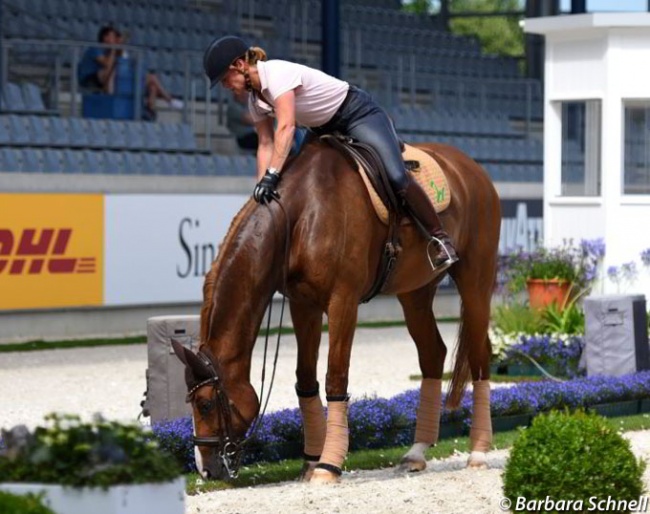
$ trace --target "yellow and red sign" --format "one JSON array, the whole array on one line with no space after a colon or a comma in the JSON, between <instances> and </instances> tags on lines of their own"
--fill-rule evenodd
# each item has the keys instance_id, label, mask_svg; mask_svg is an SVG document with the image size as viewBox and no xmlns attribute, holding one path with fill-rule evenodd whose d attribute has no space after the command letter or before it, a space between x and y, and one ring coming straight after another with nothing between
<instances>
[{"instance_id":1,"label":"yellow and red sign","mask_svg":"<svg viewBox=\"0 0 650 514\"><path fill-rule=\"evenodd\" d=\"M103 274L104 200L102 195L51 194L0 194L0 310L12 309L48 308L99 305L103 304Z\"/></svg>"}]
</instances>

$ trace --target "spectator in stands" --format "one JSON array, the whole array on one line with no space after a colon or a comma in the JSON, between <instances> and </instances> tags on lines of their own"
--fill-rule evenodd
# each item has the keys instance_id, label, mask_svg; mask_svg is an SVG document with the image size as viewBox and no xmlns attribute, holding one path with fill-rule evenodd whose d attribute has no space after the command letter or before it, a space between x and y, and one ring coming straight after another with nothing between
<instances>
[{"instance_id":1,"label":"spectator in stands","mask_svg":"<svg viewBox=\"0 0 650 514\"><path fill-rule=\"evenodd\" d=\"M258 137L255 129L253 120L248 108L248 91L235 92L231 101L229 102L227 110L227 127L232 134L236 137L237 143L240 149L250 151L257 150L258 144Z\"/></svg>"},{"instance_id":2,"label":"spectator in stands","mask_svg":"<svg viewBox=\"0 0 650 514\"><path fill-rule=\"evenodd\" d=\"M110 48L91 47L86 50L78 66L78 80L80 85L85 88L99 90L112 95L114 88L114 81L116 65L116 60L118 56L118 49ZM113 26L107 25L100 28L98 35L98 42L105 44L119 44L119 33Z\"/></svg>"},{"instance_id":3,"label":"spectator in stands","mask_svg":"<svg viewBox=\"0 0 650 514\"><path fill-rule=\"evenodd\" d=\"M150 121L155 121L157 117L156 106L156 99L161 98L169 104L170 108L179 109L183 109L183 101L175 99L169 94L162 84L159 78L152 70L148 70L145 75L144 93L144 100L143 119ZM128 37L116 29L116 40L118 44L128 44Z\"/></svg>"},{"instance_id":4,"label":"spectator in stands","mask_svg":"<svg viewBox=\"0 0 650 514\"><path fill-rule=\"evenodd\" d=\"M265 51L257 47L248 47L240 37L226 36L214 40L204 53L204 69L213 86L219 83L237 94L249 91L249 110L258 134L259 142L257 154L258 182L253 195L257 202L266 203L278 197L276 190L283 167L293 143L296 124L308 127L318 134L340 132L372 146L380 156L386 168L392 186L412 214L426 229L432 242L437 243L437 252L432 258L434 268L443 270L458 260L454 247L426 193L406 172L397 135L385 111L363 90L313 68L282 60L267 60ZM272 116L278 121L274 127Z\"/></svg>"}]
</instances>

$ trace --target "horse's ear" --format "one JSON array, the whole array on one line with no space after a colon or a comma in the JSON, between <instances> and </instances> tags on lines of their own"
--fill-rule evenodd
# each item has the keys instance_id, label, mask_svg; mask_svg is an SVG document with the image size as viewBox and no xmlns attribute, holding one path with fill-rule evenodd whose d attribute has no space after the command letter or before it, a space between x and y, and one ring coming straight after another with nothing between
<instances>
[{"instance_id":1,"label":"horse's ear","mask_svg":"<svg viewBox=\"0 0 650 514\"><path fill-rule=\"evenodd\" d=\"M194 378L201 380L211 378L213 374L212 370L208 368L202 360L197 357L195 353L187 348L175 339L171 340L173 350L179 359L185 364L186 368L190 371Z\"/></svg>"},{"instance_id":2,"label":"horse's ear","mask_svg":"<svg viewBox=\"0 0 650 514\"><path fill-rule=\"evenodd\" d=\"M175 339L172 338L171 341L172 348L177 357L186 365L187 365L186 351L188 351L180 342Z\"/></svg>"}]
</instances>

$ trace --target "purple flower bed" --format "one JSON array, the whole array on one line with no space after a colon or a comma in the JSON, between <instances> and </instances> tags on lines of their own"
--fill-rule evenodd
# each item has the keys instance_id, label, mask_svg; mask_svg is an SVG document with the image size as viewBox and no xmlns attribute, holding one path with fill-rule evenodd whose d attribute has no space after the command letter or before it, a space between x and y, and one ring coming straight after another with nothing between
<instances>
[{"instance_id":1,"label":"purple flower bed","mask_svg":"<svg viewBox=\"0 0 650 514\"><path fill-rule=\"evenodd\" d=\"M544 381L518 384L513 386L493 389L491 393L491 412L493 418L522 414L534 414L555 409L589 407L600 404L643 399L650 399L650 370L620 377L596 377L580 378L565 382ZM361 399L350 404L349 421L351 439L351 449L390 447L411 444L413 435L420 390L407 391L389 399ZM301 455L302 430L299 409L286 409L266 415L252 441L251 446L244 456L244 463L263 461L274 461ZM186 471L195 471L191 419L187 417L176 420L158 423L153 426L153 431L161 446L174 454L184 465ZM460 408L455 411L443 409L441 423L461 422L465 428L469 427L472 403L470 392L464 395Z\"/></svg>"},{"instance_id":2,"label":"purple flower bed","mask_svg":"<svg viewBox=\"0 0 650 514\"><path fill-rule=\"evenodd\" d=\"M564 378L576 378L584 374L579 367L580 358L584 347L584 341L582 336L567 336L566 340L561 340L549 334L528 336L522 335L517 342L505 350L504 358L494 364L531 364L530 360L525 357L522 353L531 357L536 361L549 373Z\"/></svg>"}]
</instances>

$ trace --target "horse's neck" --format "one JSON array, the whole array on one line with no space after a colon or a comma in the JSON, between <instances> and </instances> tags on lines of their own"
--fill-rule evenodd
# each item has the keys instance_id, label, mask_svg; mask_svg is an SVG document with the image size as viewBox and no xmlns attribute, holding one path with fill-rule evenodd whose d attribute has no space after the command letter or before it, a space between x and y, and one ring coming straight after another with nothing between
<instances>
[{"instance_id":1,"label":"horse's neck","mask_svg":"<svg viewBox=\"0 0 650 514\"><path fill-rule=\"evenodd\" d=\"M226 374L236 380L249 377L251 356L256 337L267 306L278 286L282 271L285 232L283 216L276 216L276 227L268 213L258 208L239 225L237 234L227 238L220 252L215 271L215 279L212 294L212 306L210 310L207 344L223 368L228 370Z\"/></svg>"}]
</instances>

